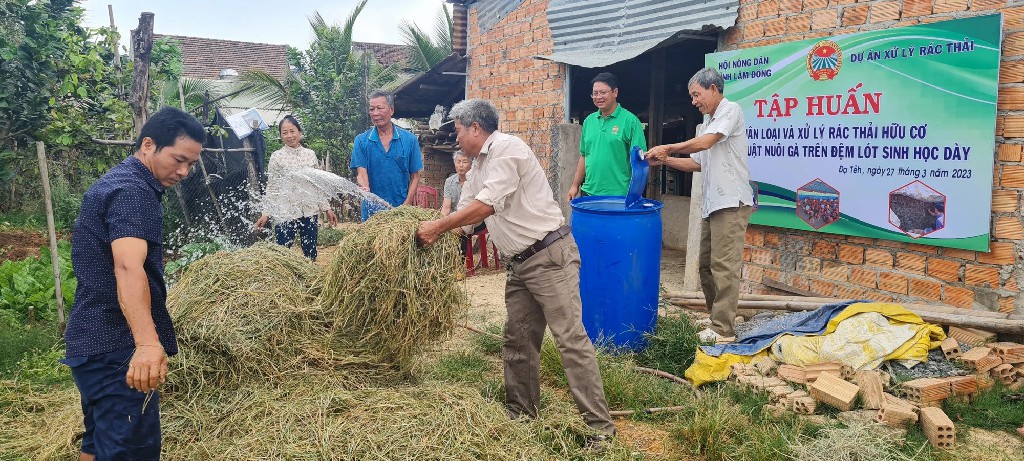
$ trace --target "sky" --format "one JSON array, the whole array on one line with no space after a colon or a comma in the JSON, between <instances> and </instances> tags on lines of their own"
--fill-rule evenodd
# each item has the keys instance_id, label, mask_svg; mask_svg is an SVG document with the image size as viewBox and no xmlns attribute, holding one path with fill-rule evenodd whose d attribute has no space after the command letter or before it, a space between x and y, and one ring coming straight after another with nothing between
<instances>
[{"instance_id":1,"label":"sky","mask_svg":"<svg viewBox=\"0 0 1024 461\"><path fill-rule=\"evenodd\" d=\"M83 0L78 3L85 11L85 25L89 27L109 26L108 4L113 6L115 24L125 45L131 29L136 28L141 12L154 12L154 33L276 44L287 44L302 50L307 48L311 34L308 18L316 10L328 23L342 25L357 4L356 0ZM355 22L354 41L402 44L398 26L403 18L413 21L425 31L432 32L441 7L445 4L443 0L369 0Z\"/></svg>"}]
</instances>

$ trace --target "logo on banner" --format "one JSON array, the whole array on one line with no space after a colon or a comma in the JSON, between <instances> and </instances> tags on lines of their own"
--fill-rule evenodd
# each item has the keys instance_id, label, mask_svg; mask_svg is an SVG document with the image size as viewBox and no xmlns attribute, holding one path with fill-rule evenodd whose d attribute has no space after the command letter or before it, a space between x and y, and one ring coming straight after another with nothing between
<instances>
[{"instance_id":1,"label":"logo on banner","mask_svg":"<svg viewBox=\"0 0 1024 461\"><path fill-rule=\"evenodd\" d=\"M833 41L825 40L814 45L810 51L807 58L807 69L812 79L819 80L832 80L837 76L842 66L842 52L838 44Z\"/></svg>"}]
</instances>

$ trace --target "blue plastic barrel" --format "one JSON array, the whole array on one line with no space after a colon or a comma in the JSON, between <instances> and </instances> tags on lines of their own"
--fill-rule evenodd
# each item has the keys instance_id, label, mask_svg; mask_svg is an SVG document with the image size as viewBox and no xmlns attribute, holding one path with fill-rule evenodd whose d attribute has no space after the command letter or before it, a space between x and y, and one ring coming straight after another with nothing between
<instances>
[{"instance_id":1,"label":"blue plastic barrel","mask_svg":"<svg viewBox=\"0 0 1024 461\"><path fill-rule=\"evenodd\" d=\"M583 322L589 337L597 344L640 351L646 345L643 335L654 331L656 325L659 293L660 261L662 242L661 202L645 199L632 208L626 208L624 197L586 196L572 200L572 233L579 248L581 260L580 282Z\"/></svg>"}]
</instances>

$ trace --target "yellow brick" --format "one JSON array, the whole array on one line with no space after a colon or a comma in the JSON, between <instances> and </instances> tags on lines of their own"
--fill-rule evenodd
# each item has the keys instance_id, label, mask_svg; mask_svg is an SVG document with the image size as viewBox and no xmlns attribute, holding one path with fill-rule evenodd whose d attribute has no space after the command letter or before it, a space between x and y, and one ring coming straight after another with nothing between
<instances>
[{"instance_id":1,"label":"yellow brick","mask_svg":"<svg viewBox=\"0 0 1024 461\"><path fill-rule=\"evenodd\" d=\"M1024 166L1018 165L1005 165L1002 169L999 184L1004 187L1013 188L1024 188Z\"/></svg>"},{"instance_id":2,"label":"yellow brick","mask_svg":"<svg viewBox=\"0 0 1024 461\"><path fill-rule=\"evenodd\" d=\"M989 251L988 253L978 252L978 261L982 263L1001 265L1007 265L1015 263L1015 250L1013 242L991 242Z\"/></svg>"},{"instance_id":3,"label":"yellow brick","mask_svg":"<svg viewBox=\"0 0 1024 461\"><path fill-rule=\"evenodd\" d=\"M1024 82L1024 61L1002 61L1000 65L999 83L1003 84L1006 83L1017 83Z\"/></svg>"},{"instance_id":4,"label":"yellow brick","mask_svg":"<svg viewBox=\"0 0 1024 461\"><path fill-rule=\"evenodd\" d=\"M900 18L901 12L901 5L899 1L885 1L872 4L870 10L870 22L874 23L879 22L897 20Z\"/></svg>"},{"instance_id":5,"label":"yellow brick","mask_svg":"<svg viewBox=\"0 0 1024 461\"><path fill-rule=\"evenodd\" d=\"M1024 226L1022 226L1020 217L996 217L994 220L995 222L993 235L995 238L1013 240L1019 240L1024 239Z\"/></svg>"},{"instance_id":6,"label":"yellow brick","mask_svg":"<svg viewBox=\"0 0 1024 461\"><path fill-rule=\"evenodd\" d=\"M1020 162L1022 157L1022 146L1015 144L1004 144L999 145L998 157L1000 161L1009 162Z\"/></svg>"},{"instance_id":7,"label":"yellow brick","mask_svg":"<svg viewBox=\"0 0 1024 461\"><path fill-rule=\"evenodd\" d=\"M1003 87L998 90L997 108L1000 110L1019 110L1024 109L1024 88L1020 87Z\"/></svg>"},{"instance_id":8,"label":"yellow brick","mask_svg":"<svg viewBox=\"0 0 1024 461\"><path fill-rule=\"evenodd\" d=\"M934 4L934 13L945 13L961 11L966 11L968 8L968 0L936 0Z\"/></svg>"}]
</instances>

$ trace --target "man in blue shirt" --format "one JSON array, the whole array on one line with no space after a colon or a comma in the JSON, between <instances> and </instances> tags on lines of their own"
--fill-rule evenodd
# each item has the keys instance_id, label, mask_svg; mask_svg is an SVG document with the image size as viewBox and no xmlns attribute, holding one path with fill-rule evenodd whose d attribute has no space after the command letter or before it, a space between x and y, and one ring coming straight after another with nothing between
<instances>
[{"instance_id":1,"label":"man in blue shirt","mask_svg":"<svg viewBox=\"0 0 1024 461\"><path fill-rule=\"evenodd\" d=\"M163 210L160 201L164 191L184 178L199 159L205 135L204 127L192 116L177 109L165 108L152 116L143 127L135 144L135 152L93 184L84 196L72 238L72 262L78 284L65 335L66 359L80 393L85 430L80 460L158 460L161 446L157 388L166 381L167 357L177 353L176 336L166 306L166 289L163 276L162 227Z\"/></svg>"},{"instance_id":2,"label":"man in blue shirt","mask_svg":"<svg viewBox=\"0 0 1024 461\"><path fill-rule=\"evenodd\" d=\"M394 207L413 204L423 165L421 150L417 138L410 132L394 125L392 118L394 111L393 95L381 90L375 90L368 96L369 104L369 114L374 126L356 137L349 167L355 169L357 174L357 184L365 191L372 192ZM362 206L362 221L383 208L364 199Z\"/></svg>"}]
</instances>

